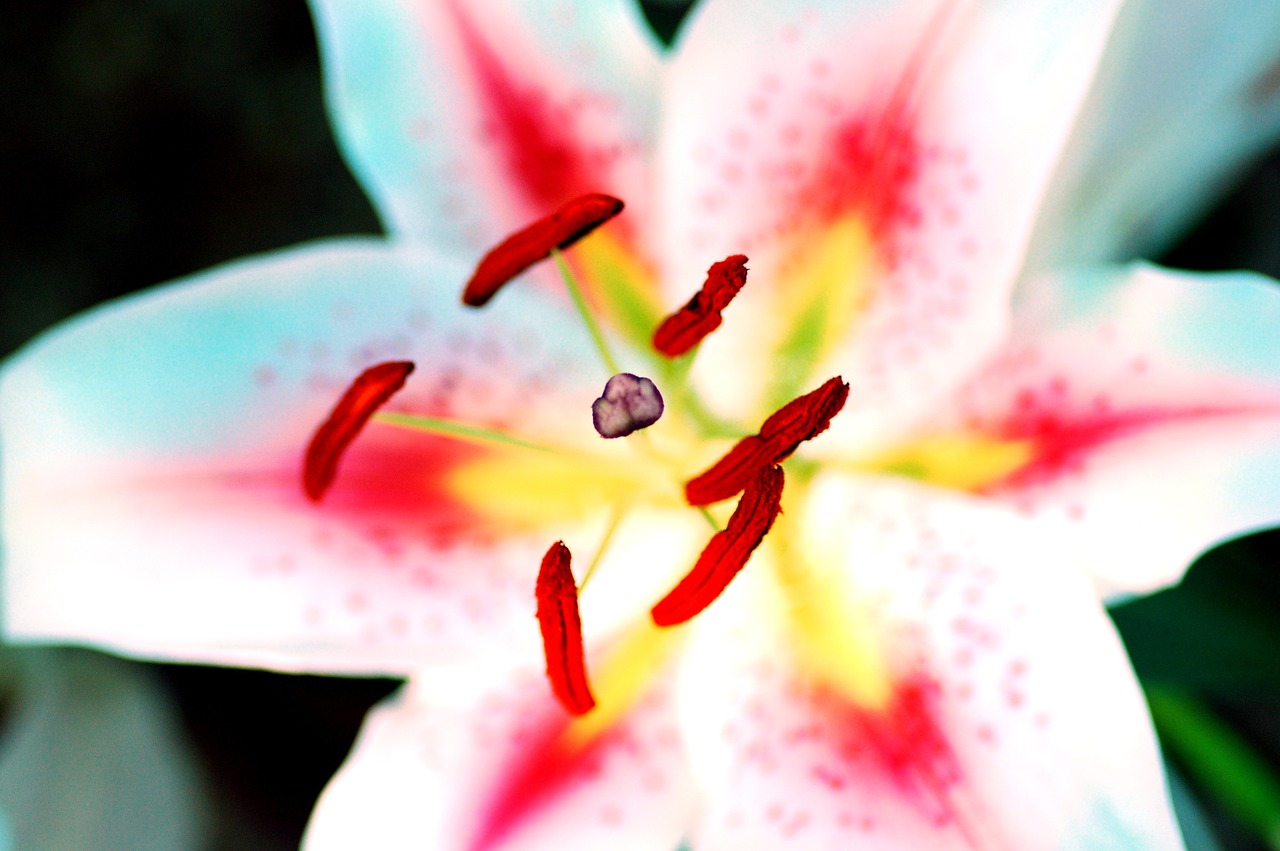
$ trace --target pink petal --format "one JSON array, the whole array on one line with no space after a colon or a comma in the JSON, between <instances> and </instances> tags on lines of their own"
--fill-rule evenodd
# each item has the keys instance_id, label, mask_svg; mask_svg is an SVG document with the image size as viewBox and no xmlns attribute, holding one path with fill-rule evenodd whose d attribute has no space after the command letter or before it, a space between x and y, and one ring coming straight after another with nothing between
<instances>
[{"instance_id":1,"label":"pink petal","mask_svg":"<svg viewBox=\"0 0 1280 851\"><path fill-rule=\"evenodd\" d=\"M496 450L371 422L346 453L336 483L318 506L302 494L301 465L306 444L348 382L366 366L389 358L415 360L419 367L389 408L455 418L566 446L597 446L589 409L603 375L582 328L534 292L515 292L481 316L459 305L454 285L467 271L426 251L388 249L374 242L348 241L317 245L210 271L162 291L101 309L39 340L6 365L0 385L0 433L4 454L5 629L13 637L91 642L147 656L325 671L401 672L462 653L539 656L531 593L542 552L556 536L586 548L599 540L608 506L586 502L547 530L513 525L444 484L453 470Z\"/></svg>"},{"instance_id":2,"label":"pink petal","mask_svg":"<svg viewBox=\"0 0 1280 851\"><path fill-rule=\"evenodd\" d=\"M922 413L932 398L956 385L999 340L1006 320L1007 302L1040 198L1106 39L1116 3L1105 0L1067 9L1051 3L939 4L790 4L709 0L695 13L672 64L668 135L663 148L664 185L673 198L668 234L675 253L667 279L673 304L710 260L740 251L751 258L752 285L704 348L701 377L705 391L736 415L751 410L737 399L771 389L768 382L732 378L785 370L802 386L808 375L844 374L855 390L849 408L832 429L845 440L877 444ZM770 347L798 287L797 269L817 261L833 277L824 294L824 317L848 315L805 355L782 363ZM859 252L856 236L832 227L856 220L869 243ZM853 259L818 261L836 250L824 237L852 251Z\"/></svg>"},{"instance_id":3,"label":"pink petal","mask_svg":"<svg viewBox=\"0 0 1280 851\"><path fill-rule=\"evenodd\" d=\"M309 851L374 847L381 849L431 848L440 851L515 851L554 848L564 851L645 851L675 848L688 827L697 800L683 764L666 688L661 683L626 716L583 749L567 749L560 737L569 722L544 679L527 670L479 693L455 694L448 680L426 673L368 717L352 755L321 797L304 842Z\"/></svg>"},{"instance_id":4,"label":"pink petal","mask_svg":"<svg viewBox=\"0 0 1280 851\"><path fill-rule=\"evenodd\" d=\"M807 657L791 649L779 587L759 571L756 595L706 613L707 623L680 679L686 747L708 789L707 815L692 840L698 850L795 848L938 849L1180 848L1145 707L1117 636L1088 583L1050 530L980 502L892 480L825 477L814 483L792 551L781 555L814 584L814 592L842 601L845 625L874 637L873 658L886 669L888 689L882 706L860 701L799 667Z\"/></svg>"},{"instance_id":5,"label":"pink petal","mask_svg":"<svg viewBox=\"0 0 1280 851\"><path fill-rule=\"evenodd\" d=\"M1273 282L1247 274L1204 276L1166 273L1148 266L1126 270L1047 277L1031 282L1018 312L1010 346L961 394L959 428L1030 442L1032 457L1028 465L988 488L987 493L1025 512L1064 524L1078 543L1088 549L1087 564L1108 591L1145 591L1177 580L1196 555L1219 541L1280 522L1280 325L1280 295Z\"/></svg>"}]
</instances>

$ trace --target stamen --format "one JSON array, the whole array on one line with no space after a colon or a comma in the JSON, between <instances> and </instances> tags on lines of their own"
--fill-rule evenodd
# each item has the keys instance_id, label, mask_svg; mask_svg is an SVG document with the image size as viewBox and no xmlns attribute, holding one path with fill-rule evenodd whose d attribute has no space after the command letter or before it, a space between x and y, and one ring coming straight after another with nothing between
<instances>
[{"instance_id":1,"label":"stamen","mask_svg":"<svg viewBox=\"0 0 1280 851\"><path fill-rule=\"evenodd\" d=\"M567 248L622 211L624 205L621 200L601 193L591 193L572 199L548 216L511 235L484 256L464 289L462 302L475 308L484 305L510 280L536 263L549 257L553 249Z\"/></svg>"},{"instance_id":2,"label":"stamen","mask_svg":"<svg viewBox=\"0 0 1280 851\"><path fill-rule=\"evenodd\" d=\"M707 278L701 289L684 306L664 320L654 332L653 345L658 351L669 357L676 357L687 352L720 326L722 319L721 311L729 304L745 284L747 273L745 255L738 254L713 264L708 270Z\"/></svg>"},{"instance_id":3,"label":"stamen","mask_svg":"<svg viewBox=\"0 0 1280 851\"><path fill-rule=\"evenodd\" d=\"M575 716L584 715L596 705L587 682L577 591L571 569L571 553L561 540L549 548L542 561L536 584L537 616L543 641L547 675L555 695L566 711Z\"/></svg>"},{"instance_id":4,"label":"stamen","mask_svg":"<svg viewBox=\"0 0 1280 851\"><path fill-rule=\"evenodd\" d=\"M375 412L403 387L408 375L414 370L414 363L406 361L380 363L367 369L356 378L339 400L327 418L316 430L306 450L303 468L303 489L308 498L314 502L319 502L333 482L341 456Z\"/></svg>"},{"instance_id":5,"label":"stamen","mask_svg":"<svg viewBox=\"0 0 1280 851\"><path fill-rule=\"evenodd\" d=\"M779 513L784 477L781 466L769 465L757 471L746 487L738 505L729 520L726 529L715 534L700 555L693 569L660 601L651 609L651 617L657 626L672 626L686 622L701 612L719 596L743 567L770 529Z\"/></svg>"},{"instance_id":6,"label":"stamen","mask_svg":"<svg viewBox=\"0 0 1280 851\"><path fill-rule=\"evenodd\" d=\"M622 437L654 424L662 415L664 408L662 396L652 380L629 373L620 373L611 377L606 384L602 396L592 403L593 426L601 436L608 439Z\"/></svg>"},{"instance_id":7,"label":"stamen","mask_svg":"<svg viewBox=\"0 0 1280 851\"><path fill-rule=\"evenodd\" d=\"M688 482L685 487L686 498L690 505L705 505L726 499L743 490L761 468L782 462L792 454L801 442L811 439L827 429L832 419L846 404L850 387L838 376L830 379L816 390L792 400L766 419L758 433L744 438L714 465Z\"/></svg>"}]
</instances>

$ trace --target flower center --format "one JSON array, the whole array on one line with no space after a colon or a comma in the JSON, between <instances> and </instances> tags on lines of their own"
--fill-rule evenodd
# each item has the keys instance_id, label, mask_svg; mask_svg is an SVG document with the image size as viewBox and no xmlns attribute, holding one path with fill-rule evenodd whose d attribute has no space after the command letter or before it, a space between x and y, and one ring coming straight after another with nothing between
<instances>
[{"instance_id":1,"label":"flower center","mask_svg":"<svg viewBox=\"0 0 1280 851\"><path fill-rule=\"evenodd\" d=\"M707 462L708 441L731 431L704 409L686 379L701 342L723 324L723 312L747 284L747 257L738 254L713 264L701 289L663 320L635 285L635 265L605 231L583 244L595 284L588 298L561 252L622 211L622 201L594 193L577 199L512 236L484 256L462 294L465 305L482 307L532 264L553 258L609 377L590 414L602 438L626 438L624 451L606 452L606 445L570 448L545 444L472 423L403 413L376 413L403 385L414 365L404 362L378 364L359 376L312 438L303 467L304 491L319 503L337 473L341 455L369 420L481 446L484 450L447 471L442 483L453 497L506 528L570 537L575 521L607 515L586 567L575 585L569 547L557 540L543 558L535 594L550 688L569 714L590 717L572 728L583 742L630 706L673 646L674 629L699 615L724 592L773 529L781 511L785 479L781 465L804 442L819 436L846 405L851 388L837 376L786 402L699 473L690 473ZM653 605L646 623L634 625L587 675L578 596L599 569L627 516L644 507L699 512L712 530L689 572ZM847 622L849 608L830 577L816 574L794 550L784 521L767 558L797 652L815 675L863 706L881 708L891 692L884 659L869 628ZM829 304L844 277L873 261L864 228L853 219L836 223L806 263L802 279L812 284L794 291L794 326L784 332L783 348L806 362L804 370L784 367L767 394L796 390L816 355L840 334L841 316ZM920 441L857 465L859 469L910 475L960 487L980 487L1024 465L1028 451L1021 445L959 436ZM629 339L647 344L640 354L659 381L623 370L596 315L598 311ZM794 469L789 494L802 499L813 466ZM727 520L720 502L738 498ZM840 302L852 311L862 296Z\"/></svg>"}]
</instances>

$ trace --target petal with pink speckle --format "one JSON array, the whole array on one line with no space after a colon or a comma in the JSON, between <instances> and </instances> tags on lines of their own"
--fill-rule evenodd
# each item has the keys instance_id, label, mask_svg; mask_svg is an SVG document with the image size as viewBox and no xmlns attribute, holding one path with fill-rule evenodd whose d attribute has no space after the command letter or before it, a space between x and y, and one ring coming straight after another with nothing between
<instances>
[{"instance_id":1,"label":"petal with pink speckle","mask_svg":"<svg viewBox=\"0 0 1280 851\"><path fill-rule=\"evenodd\" d=\"M818 591L842 599L849 628L863 630L888 687L875 698L858 698L810 668L794 642L784 606L773 606L780 589L765 572L755 572L757 596L739 595L742 606L710 609L681 675L680 715L693 765L710 798L704 819L692 838L699 851L790 848L941 849L1180 848L1143 699L1118 639L1087 580L1049 532L1001 507L899 481L827 475L808 494L794 549L778 554Z\"/></svg>"},{"instance_id":2,"label":"petal with pink speckle","mask_svg":"<svg viewBox=\"0 0 1280 851\"><path fill-rule=\"evenodd\" d=\"M960 396L956 425L1003 438L1030 441L1030 462L986 491L1028 514L1065 525L1079 544L1088 548L1087 564L1106 591L1143 592L1177 580L1199 552L1230 537L1280 523L1280 297L1275 283L1251 274L1190 275L1138 267L1047 276L1031 281L1016 308L1014 334L1005 349Z\"/></svg>"},{"instance_id":3,"label":"petal with pink speckle","mask_svg":"<svg viewBox=\"0 0 1280 851\"><path fill-rule=\"evenodd\" d=\"M424 674L369 716L348 760L321 797L303 844L308 851L365 847L451 851L533 851L552 847L564 851L647 851L676 848L689 825L697 799L682 758L665 685L661 683L627 715L585 747L566 747L561 737L570 722L541 677L528 671L487 690L459 695L436 672Z\"/></svg>"},{"instance_id":4,"label":"petal with pink speckle","mask_svg":"<svg viewBox=\"0 0 1280 851\"><path fill-rule=\"evenodd\" d=\"M737 301L731 325L705 343L694 376L711 399L740 416L784 402L815 375L844 374L854 388L849 407L832 429L847 445L875 445L886 440L964 378L998 341L1007 321L1008 299L1042 194L1109 33L1117 3L939 3L789 4L708 0L694 14L672 62L668 135L661 150L665 186L671 195L669 297L674 304L709 261L738 251L752 258L752 289ZM753 374L743 363L767 364L786 379L746 386L725 376Z\"/></svg>"}]
</instances>

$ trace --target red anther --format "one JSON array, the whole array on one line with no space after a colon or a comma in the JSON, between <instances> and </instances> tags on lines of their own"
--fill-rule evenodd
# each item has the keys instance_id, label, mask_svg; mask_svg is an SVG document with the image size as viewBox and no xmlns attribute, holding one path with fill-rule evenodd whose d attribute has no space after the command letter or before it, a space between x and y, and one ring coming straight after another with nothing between
<instances>
[{"instance_id":1,"label":"red anther","mask_svg":"<svg viewBox=\"0 0 1280 851\"><path fill-rule=\"evenodd\" d=\"M590 193L572 199L548 216L511 235L484 256L464 289L462 301L469 306L478 307L484 305L510 280L536 263L549 257L552 250L567 248L622 211L625 203L614 197L600 193Z\"/></svg>"},{"instance_id":2,"label":"red anther","mask_svg":"<svg viewBox=\"0 0 1280 851\"><path fill-rule=\"evenodd\" d=\"M543 641L547 675L556 698L571 715L581 716L596 706L587 681L576 584L571 569L571 553L561 540L551 545L542 561L536 584L537 616Z\"/></svg>"},{"instance_id":3,"label":"red anther","mask_svg":"<svg viewBox=\"0 0 1280 851\"><path fill-rule=\"evenodd\" d=\"M394 361L379 364L367 369L356 378L337 403L327 418L316 430L306 450L303 468L303 489L310 501L319 502L333 482L341 456L375 412L403 387L408 375L414 370L414 363L406 361Z\"/></svg>"},{"instance_id":4,"label":"red anther","mask_svg":"<svg viewBox=\"0 0 1280 851\"><path fill-rule=\"evenodd\" d=\"M700 555L693 569L660 601L651 609L651 617L657 626L671 626L686 622L701 612L715 600L741 570L770 529L779 513L784 480L782 468L776 465L768 465L758 470L746 487L740 500L725 529L715 534Z\"/></svg>"},{"instance_id":5,"label":"red anther","mask_svg":"<svg viewBox=\"0 0 1280 851\"><path fill-rule=\"evenodd\" d=\"M690 505L707 505L730 497L742 490L762 467L782 462L792 454L801 442L811 439L827 429L832 419L846 404L850 387L838 376L830 379L816 390L792 400L766 419L758 433L744 438L710 468L687 482L685 488L686 498Z\"/></svg>"},{"instance_id":6,"label":"red anther","mask_svg":"<svg viewBox=\"0 0 1280 851\"><path fill-rule=\"evenodd\" d=\"M713 264L708 270L707 278L702 287L682 308L666 318L656 329L653 340L654 348L670 358L684 354L718 327L722 321L721 312L744 286L747 277L746 256L738 254Z\"/></svg>"}]
</instances>

